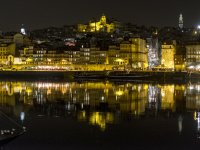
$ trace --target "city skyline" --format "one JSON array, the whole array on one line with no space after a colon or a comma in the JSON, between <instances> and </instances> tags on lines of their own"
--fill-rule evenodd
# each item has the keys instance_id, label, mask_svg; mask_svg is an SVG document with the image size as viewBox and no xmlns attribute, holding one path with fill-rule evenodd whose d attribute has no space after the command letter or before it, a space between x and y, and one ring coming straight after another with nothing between
<instances>
[{"instance_id":1,"label":"city skyline","mask_svg":"<svg viewBox=\"0 0 200 150\"><path fill-rule=\"evenodd\" d=\"M192 3L178 0L176 1L169 0L164 2L161 2L157 0L149 1L142 0L136 1L127 0L122 3L122 2L111 0L108 1L104 0L98 0L94 2L90 0L84 1L84 2L76 0L68 2L61 0L51 2L46 0L38 1L40 0L34 0L26 1L24 0L18 1L11 0L2 2L2 9L0 10L1 16L0 30L4 31L19 30L23 23L30 30L46 27L53 26L62 27L60 26L74 24L83 23L87 22L93 18L99 18L103 13L110 18L114 18L122 22L130 22L134 24L150 26L178 26L178 19L181 12L183 14L184 24L185 27L190 27L197 26L200 22L200 11L198 8L199 1L195 0Z\"/></svg>"}]
</instances>

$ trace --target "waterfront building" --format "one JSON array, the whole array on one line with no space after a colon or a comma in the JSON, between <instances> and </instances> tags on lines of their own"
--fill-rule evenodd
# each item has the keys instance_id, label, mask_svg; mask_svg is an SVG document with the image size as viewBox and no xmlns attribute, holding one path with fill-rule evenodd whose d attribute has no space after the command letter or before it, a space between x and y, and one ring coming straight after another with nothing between
<instances>
[{"instance_id":1,"label":"waterfront building","mask_svg":"<svg viewBox=\"0 0 200 150\"><path fill-rule=\"evenodd\" d=\"M152 68L158 65L159 63L159 56L158 58L159 48L158 39L156 38L147 38L147 42L148 58L149 68Z\"/></svg>"},{"instance_id":2,"label":"waterfront building","mask_svg":"<svg viewBox=\"0 0 200 150\"><path fill-rule=\"evenodd\" d=\"M6 43L1 43L0 46L0 64L3 65L7 65L9 66L13 64L15 53L16 49L16 45L13 43L8 43L10 44Z\"/></svg>"},{"instance_id":3,"label":"waterfront building","mask_svg":"<svg viewBox=\"0 0 200 150\"><path fill-rule=\"evenodd\" d=\"M22 62L22 64L33 64L33 48L35 47L31 46L27 46L29 47L25 47L19 50L19 57L21 58Z\"/></svg>"},{"instance_id":4,"label":"waterfront building","mask_svg":"<svg viewBox=\"0 0 200 150\"><path fill-rule=\"evenodd\" d=\"M108 61L108 51L99 50L101 49L97 47L92 47L90 48L80 48L80 59L79 64L83 66L86 70L102 70L106 69L106 65L107 66L109 62Z\"/></svg>"},{"instance_id":5,"label":"waterfront building","mask_svg":"<svg viewBox=\"0 0 200 150\"><path fill-rule=\"evenodd\" d=\"M175 48L175 44L171 43L164 43L163 45L162 43L162 48L161 53L162 57L161 62L161 66L165 69L174 70L174 62Z\"/></svg>"},{"instance_id":6,"label":"waterfront building","mask_svg":"<svg viewBox=\"0 0 200 150\"><path fill-rule=\"evenodd\" d=\"M187 69L192 70L199 70L200 68L200 44L198 43L190 43L192 44L187 44L186 47L186 65Z\"/></svg>"},{"instance_id":7,"label":"waterfront building","mask_svg":"<svg viewBox=\"0 0 200 150\"><path fill-rule=\"evenodd\" d=\"M2 36L0 39L0 43L5 43L10 44L8 43L13 43L13 36Z\"/></svg>"},{"instance_id":8,"label":"waterfront building","mask_svg":"<svg viewBox=\"0 0 200 150\"><path fill-rule=\"evenodd\" d=\"M186 68L186 50L185 46L179 45L181 46L176 46L176 52L174 56L174 59L175 71L184 71Z\"/></svg>"},{"instance_id":9,"label":"waterfront building","mask_svg":"<svg viewBox=\"0 0 200 150\"><path fill-rule=\"evenodd\" d=\"M123 60L119 61L120 60L119 55L119 48L120 50L119 46L114 45L110 45L109 47L108 54L108 63L109 65L113 65L113 67L115 67L119 65L124 65L125 62Z\"/></svg>"},{"instance_id":10,"label":"waterfront building","mask_svg":"<svg viewBox=\"0 0 200 150\"><path fill-rule=\"evenodd\" d=\"M38 65L57 65L55 64L61 65L72 64L75 58L74 55L71 55L70 51L63 48L64 49L57 49L53 50L52 48L44 47L43 48L39 46L31 46L27 47L24 47L24 49L19 51L20 53L20 58L22 59L22 63L24 64L31 65L31 64ZM75 52L71 53L74 54L74 53Z\"/></svg>"},{"instance_id":11,"label":"waterfront building","mask_svg":"<svg viewBox=\"0 0 200 150\"><path fill-rule=\"evenodd\" d=\"M72 49L67 49L69 50L64 50L63 58L62 62L63 60L63 63L68 64L79 64L80 62L80 50Z\"/></svg>"},{"instance_id":12,"label":"waterfront building","mask_svg":"<svg viewBox=\"0 0 200 150\"><path fill-rule=\"evenodd\" d=\"M99 21L93 20L95 21L90 21L88 25L82 24L78 24L78 32L108 32L106 33L114 32L116 30L117 24L114 22L108 23L108 21L105 15L102 15Z\"/></svg>"},{"instance_id":13,"label":"waterfront building","mask_svg":"<svg viewBox=\"0 0 200 150\"><path fill-rule=\"evenodd\" d=\"M144 39L138 38L132 38L128 40L130 41L123 41L120 45L120 54L119 52L120 58L121 58L125 61L125 65L130 65L131 68L136 69L146 69L148 66L148 54L146 46L146 41Z\"/></svg>"},{"instance_id":14,"label":"waterfront building","mask_svg":"<svg viewBox=\"0 0 200 150\"><path fill-rule=\"evenodd\" d=\"M101 49L91 48L90 59L90 63L93 64L100 64L107 65L108 63L108 58L107 51L99 50Z\"/></svg>"},{"instance_id":15,"label":"waterfront building","mask_svg":"<svg viewBox=\"0 0 200 150\"><path fill-rule=\"evenodd\" d=\"M87 64L91 63L90 62L90 48L80 48L80 63Z\"/></svg>"}]
</instances>

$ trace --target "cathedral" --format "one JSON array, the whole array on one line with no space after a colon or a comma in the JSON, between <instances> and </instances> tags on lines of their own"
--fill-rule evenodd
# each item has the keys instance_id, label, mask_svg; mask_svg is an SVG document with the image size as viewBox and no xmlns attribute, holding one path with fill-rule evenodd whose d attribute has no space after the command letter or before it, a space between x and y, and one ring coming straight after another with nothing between
<instances>
[{"instance_id":1,"label":"cathedral","mask_svg":"<svg viewBox=\"0 0 200 150\"><path fill-rule=\"evenodd\" d=\"M78 32L104 32L111 33L115 31L116 29L117 24L113 22L110 23L109 24L105 15L102 15L100 19L101 20L95 21L90 21L89 24L85 25L86 24L78 24Z\"/></svg>"}]
</instances>

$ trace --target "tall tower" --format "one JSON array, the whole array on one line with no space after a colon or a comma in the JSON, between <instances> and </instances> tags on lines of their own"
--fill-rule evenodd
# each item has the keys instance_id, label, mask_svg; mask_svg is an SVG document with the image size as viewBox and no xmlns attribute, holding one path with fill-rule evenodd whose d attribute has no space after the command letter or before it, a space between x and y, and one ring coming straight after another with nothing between
<instances>
[{"instance_id":1,"label":"tall tower","mask_svg":"<svg viewBox=\"0 0 200 150\"><path fill-rule=\"evenodd\" d=\"M184 15L180 14L179 19L179 28L182 29L183 27L183 16Z\"/></svg>"},{"instance_id":2,"label":"tall tower","mask_svg":"<svg viewBox=\"0 0 200 150\"><path fill-rule=\"evenodd\" d=\"M26 31L23 24L22 25L22 26L20 30L21 34L26 35Z\"/></svg>"}]
</instances>

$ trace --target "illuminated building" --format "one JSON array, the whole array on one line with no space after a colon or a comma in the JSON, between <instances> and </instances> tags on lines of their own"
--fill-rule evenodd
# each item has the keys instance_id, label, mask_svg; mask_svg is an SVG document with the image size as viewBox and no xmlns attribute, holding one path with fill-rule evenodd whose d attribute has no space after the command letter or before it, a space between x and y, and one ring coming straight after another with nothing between
<instances>
[{"instance_id":1,"label":"illuminated building","mask_svg":"<svg viewBox=\"0 0 200 150\"><path fill-rule=\"evenodd\" d=\"M80 51L80 63L87 64L91 63L90 62L90 48L81 48Z\"/></svg>"},{"instance_id":2,"label":"illuminated building","mask_svg":"<svg viewBox=\"0 0 200 150\"><path fill-rule=\"evenodd\" d=\"M32 64L36 66L39 65L47 65L52 66L59 65L60 67L71 64L76 64L79 62L80 56L80 51L76 49L73 47L65 47L55 48L50 45L43 43L44 44L40 44L32 46L28 46L24 47L24 49L19 50L20 56L20 57L24 63L21 64Z\"/></svg>"},{"instance_id":3,"label":"illuminated building","mask_svg":"<svg viewBox=\"0 0 200 150\"><path fill-rule=\"evenodd\" d=\"M132 67L130 68L139 69L146 69L148 66L148 54L146 46L146 41L140 38L132 38L128 40L130 41L125 41L120 44L120 49L119 56L120 54L119 58L123 59L125 62L125 64L128 64Z\"/></svg>"},{"instance_id":4,"label":"illuminated building","mask_svg":"<svg viewBox=\"0 0 200 150\"><path fill-rule=\"evenodd\" d=\"M22 59L22 64L33 64L33 48L35 47L32 46L28 46L30 47L24 47L24 49L20 50L19 50L21 61Z\"/></svg>"},{"instance_id":5,"label":"illuminated building","mask_svg":"<svg viewBox=\"0 0 200 150\"><path fill-rule=\"evenodd\" d=\"M11 44L0 44L0 63L3 65L12 65L14 61L15 52L16 48L16 45L13 43L9 43Z\"/></svg>"},{"instance_id":6,"label":"illuminated building","mask_svg":"<svg viewBox=\"0 0 200 150\"><path fill-rule=\"evenodd\" d=\"M176 48L176 52L174 56L174 60L175 70L178 71L184 71L186 67L186 48L183 46L177 46Z\"/></svg>"},{"instance_id":7,"label":"illuminated building","mask_svg":"<svg viewBox=\"0 0 200 150\"><path fill-rule=\"evenodd\" d=\"M194 44L186 45L186 63L187 69L192 70L199 70L200 68L200 44L196 43Z\"/></svg>"},{"instance_id":8,"label":"illuminated building","mask_svg":"<svg viewBox=\"0 0 200 150\"><path fill-rule=\"evenodd\" d=\"M148 58L149 67L151 68L158 65L159 64L158 49L159 48L158 45L158 39L156 38L157 39L152 38L148 38L147 41Z\"/></svg>"},{"instance_id":9,"label":"illuminated building","mask_svg":"<svg viewBox=\"0 0 200 150\"><path fill-rule=\"evenodd\" d=\"M107 51L97 50L99 49L95 50L97 49L91 49L90 59L90 63L93 64L106 64L104 65L108 64L108 60Z\"/></svg>"},{"instance_id":10,"label":"illuminated building","mask_svg":"<svg viewBox=\"0 0 200 150\"><path fill-rule=\"evenodd\" d=\"M131 63L133 49L135 49L135 44L131 43L133 42L128 41L124 41L121 43L120 44L119 58L116 59L116 61L120 67L121 66L124 67L124 70L127 66L128 65L132 66L131 65L132 61Z\"/></svg>"},{"instance_id":11,"label":"illuminated building","mask_svg":"<svg viewBox=\"0 0 200 150\"><path fill-rule=\"evenodd\" d=\"M162 49L161 56L162 54L161 65L165 68L174 70L174 61L175 49L175 45L173 44L168 44L164 43L163 45L162 43Z\"/></svg>"},{"instance_id":12,"label":"illuminated building","mask_svg":"<svg viewBox=\"0 0 200 150\"><path fill-rule=\"evenodd\" d=\"M78 50L64 50L63 59L63 63L68 64L78 64L80 61L80 51Z\"/></svg>"},{"instance_id":13,"label":"illuminated building","mask_svg":"<svg viewBox=\"0 0 200 150\"><path fill-rule=\"evenodd\" d=\"M108 62L110 65L117 66L119 65L119 62L117 61L119 58L119 47L115 45L113 46L109 46L108 55ZM123 65L122 63L121 65Z\"/></svg>"},{"instance_id":14,"label":"illuminated building","mask_svg":"<svg viewBox=\"0 0 200 150\"><path fill-rule=\"evenodd\" d=\"M78 32L106 32L111 33L109 32L114 32L116 29L117 24L114 22L108 23L107 19L105 15L102 15L99 21L90 21L88 25L80 24L78 26Z\"/></svg>"},{"instance_id":15,"label":"illuminated building","mask_svg":"<svg viewBox=\"0 0 200 150\"><path fill-rule=\"evenodd\" d=\"M0 38L0 43L7 43L5 44L13 43L13 39L14 41L13 36L4 36Z\"/></svg>"},{"instance_id":16,"label":"illuminated building","mask_svg":"<svg viewBox=\"0 0 200 150\"><path fill-rule=\"evenodd\" d=\"M184 15L180 14L179 19L179 28L182 29L183 29L183 16Z\"/></svg>"},{"instance_id":17,"label":"illuminated building","mask_svg":"<svg viewBox=\"0 0 200 150\"><path fill-rule=\"evenodd\" d=\"M80 51L80 55L79 64L85 65L84 66L86 70L102 70L106 69L106 65L108 64L108 52L106 51L100 50L100 48L93 47L91 48L81 48Z\"/></svg>"},{"instance_id":18,"label":"illuminated building","mask_svg":"<svg viewBox=\"0 0 200 150\"><path fill-rule=\"evenodd\" d=\"M80 24L78 24L78 31L81 32L86 32L87 30L88 25Z\"/></svg>"}]
</instances>

